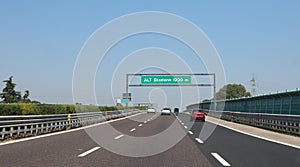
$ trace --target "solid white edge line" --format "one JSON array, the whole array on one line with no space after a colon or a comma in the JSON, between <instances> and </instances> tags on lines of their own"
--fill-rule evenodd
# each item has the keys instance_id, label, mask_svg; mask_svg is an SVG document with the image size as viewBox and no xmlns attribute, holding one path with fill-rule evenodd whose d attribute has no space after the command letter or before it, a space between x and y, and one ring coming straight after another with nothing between
<instances>
[{"instance_id":1,"label":"solid white edge line","mask_svg":"<svg viewBox=\"0 0 300 167\"><path fill-rule=\"evenodd\" d=\"M136 130L136 128L134 128L129 131L132 132Z\"/></svg>"},{"instance_id":2,"label":"solid white edge line","mask_svg":"<svg viewBox=\"0 0 300 167\"><path fill-rule=\"evenodd\" d=\"M129 116L121 118L108 121L103 122L96 124L87 126L74 129L72 129L64 131L55 132L43 135L42 135L31 137L19 139L6 142L4 142L0 143L0 146L5 145L17 143L21 142L28 141L36 139L48 137L62 134L73 132L85 129L90 128L101 125L109 123L126 119L132 117L142 114L146 114L144 113L139 113Z\"/></svg>"},{"instance_id":3,"label":"solid white edge line","mask_svg":"<svg viewBox=\"0 0 300 167\"><path fill-rule=\"evenodd\" d=\"M102 147L96 147L83 153L77 156L79 157L83 157L101 148Z\"/></svg>"},{"instance_id":4,"label":"solid white edge line","mask_svg":"<svg viewBox=\"0 0 300 167\"><path fill-rule=\"evenodd\" d=\"M194 139L199 143L202 144L204 143L201 139L197 138Z\"/></svg>"},{"instance_id":5,"label":"solid white edge line","mask_svg":"<svg viewBox=\"0 0 300 167\"><path fill-rule=\"evenodd\" d=\"M125 135L121 134L123 135L120 135L114 138L116 140L117 140L123 137Z\"/></svg>"},{"instance_id":6,"label":"solid white edge line","mask_svg":"<svg viewBox=\"0 0 300 167\"><path fill-rule=\"evenodd\" d=\"M192 135L194 134L192 131L188 131L189 134Z\"/></svg>"},{"instance_id":7,"label":"solid white edge line","mask_svg":"<svg viewBox=\"0 0 300 167\"><path fill-rule=\"evenodd\" d=\"M211 153L212 156L216 159L224 166L229 166L231 165L218 154L216 153Z\"/></svg>"},{"instance_id":8,"label":"solid white edge line","mask_svg":"<svg viewBox=\"0 0 300 167\"><path fill-rule=\"evenodd\" d=\"M139 124L138 127L144 126L143 125L143 124Z\"/></svg>"},{"instance_id":9,"label":"solid white edge line","mask_svg":"<svg viewBox=\"0 0 300 167\"><path fill-rule=\"evenodd\" d=\"M214 123L215 122L207 121L209 122L217 125L231 130L236 132L244 134L250 136L264 140L272 142L279 144L285 145L291 147L298 149L300 149L300 146L298 146L282 142L267 138L259 136L249 133L245 132L229 127L228 126Z\"/></svg>"}]
</instances>

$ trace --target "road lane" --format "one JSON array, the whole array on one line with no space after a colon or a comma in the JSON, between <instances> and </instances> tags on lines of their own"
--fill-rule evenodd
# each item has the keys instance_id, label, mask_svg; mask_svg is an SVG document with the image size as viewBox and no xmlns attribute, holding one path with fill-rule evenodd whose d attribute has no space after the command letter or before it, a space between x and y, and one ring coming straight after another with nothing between
<instances>
[{"instance_id":1,"label":"road lane","mask_svg":"<svg viewBox=\"0 0 300 167\"><path fill-rule=\"evenodd\" d=\"M1 158L0 156L1 166L179 166L211 166L210 162L207 159L190 139L189 137L185 137L176 145L167 151L149 157L135 158L123 156L113 153L100 146L96 143L86 134L85 130L81 130L33 140L1 146L0 148ZM132 135L141 136L150 136L163 131L176 121L173 116L160 116L155 119L152 119L141 127L137 126L144 120L150 119L153 115L149 114L142 114L138 117L142 118L141 121L126 119L109 123L118 129ZM126 134L119 133L118 135L114 133L110 136L112 140L119 135L123 136L114 142L119 142L126 138ZM101 127L109 125L107 124L98 126L87 129L98 129ZM132 132L129 131L133 128L137 129Z\"/></svg>"},{"instance_id":2,"label":"road lane","mask_svg":"<svg viewBox=\"0 0 300 167\"><path fill-rule=\"evenodd\" d=\"M88 137L84 130L77 131L38 139L23 142L0 146L0 158L1 166L5 167L18 166L71 166L71 164L75 166L85 166L82 164L80 164L80 161L77 156L84 152L84 151L97 146L97 144Z\"/></svg>"},{"instance_id":3,"label":"road lane","mask_svg":"<svg viewBox=\"0 0 300 167\"><path fill-rule=\"evenodd\" d=\"M172 148L162 153L149 157L137 158L122 156L107 151L102 149L94 153L89 156L85 157L84 162L92 166L108 166L112 167L129 166L152 167L154 166L157 167L166 167L170 166L171 167L176 166L185 167L204 166L208 167L212 166L205 156L201 152L189 138L190 137L184 137L179 143Z\"/></svg>"},{"instance_id":4,"label":"road lane","mask_svg":"<svg viewBox=\"0 0 300 167\"><path fill-rule=\"evenodd\" d=\"M89 163L92 166L96 165L101 166L110 166L114 167L125 166L144 166L148 167L159 166L185 166L189 167L198 166L212 166L211 164L201 151L200 151L195 143L187 136L186 136L173 147L159 154L151 156L145 157L136 158L132 157L121 156L103 149L96 152L85 158L85 161ZM173 123L178 123L174 116L160 116L155 119L145 124L141 127L137 128L134 132L134 136L138 136L142 137L154 135L161 132L169 127ZM129 130L133 126L129 125L125 128ZM181 127L179 127L178 131L182 131ZM147 143L151 146L152 143ZM100 156L102 160L99 161Z\"/></svg>"},{"instance_id":5,"label":"road lane","mask_svg":"<svg viewBox=\"0 0 300 167\"><path fill-rule=\"evenodd\" d=\"M189 121L190 115L180 114L177 121L174 115L170 116L163 116L144 113L129 119L120 120L86 129L48 137L0 146L0 158L1 166L152 166L223 166L227 163L233 166L241 166L245 167L250 166L299 166L300 162L299 149L297 149L274 143L246 135L218 126L208 140L203 141L199 136L204 123L199 121L194 123ZM173 147L159 154L146 157L136 158L118 155L110 151L93 141L86 132L93 131L98 132L98 130L110 125L119 130L115 132L105 133L100 133L116 144L124 141L130 137L149 137L163 132L171 126L172 123L178 125L178 133L184 131L187 135ZM206 126L213 126L214 124L206 122ZM151 148L156 143L147 143ZM168 140L172 141L172 135ZM146 125L143 121L147 121Z\"/></svg>"},{"instance_id":6,"label":"road lane","mask_svg":"<svg viewBox=\"0 0 300 167\"><path fill-rule=\"evenodd\" d=\"M121 121L116 121L109 124L110 125L117 131L121 134L132 135L134 135L134 133L131 133L130 130L134 128L136 128L141 124L145 124L144 122L154 116L156 115L152 113L144 113L142 114L134 117L128 118L130 119L125 119ZM152 121L147 121L147 123L150 123Z\"/></svg>"},{"instance_id":7,"label":"road lane","mask_svg":"<svg viewBox=\"0 0 300 167\"><path fill-rule=\"evenodd\" d=\"M212 135L208 139L204 141L204 144L199 144L198 147L206 156L215 167L220 164L214 160L210 154L214 152L220 153L224 158L230 162L231 166L244 166L242 167L263 166L277 167L284 166L300 166L300 150L295 148L275 143L257 138L233 131L229 129L219 126L217 126ZM190 129L194 134L189 136L192 138L198 138L201 131L205 123L200 121L194 122L189 122L190 115L182 114L180 118ZM215 125L207 121L205 126L215 126Z\"/></svg>"}]
</instances>

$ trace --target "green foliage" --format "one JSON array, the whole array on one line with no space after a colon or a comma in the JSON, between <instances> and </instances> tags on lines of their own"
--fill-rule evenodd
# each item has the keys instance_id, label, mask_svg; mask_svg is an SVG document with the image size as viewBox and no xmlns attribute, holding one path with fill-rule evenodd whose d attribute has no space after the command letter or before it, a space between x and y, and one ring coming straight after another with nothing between
<instances>
[{"instance_id":1,"label":"green foliage","mask_svg":"<svg viewBox=\"0 0 300 167\"><path fill-rule=\"evenodd\" d=\"M17 92L14 90L16 85L12 80L13 76L12 76L7 80L2 81L4 82L6 86L5 87L3 90L3 91L0 95L0 97L4 100L1 102L8 103L12 103L19 102L21 100L21 96L20 92Z\"/></svg>"},{"instance_id":2,"label":"green foliage","mask_svg":"<svg viewBox=\"0 0 300 167\"><path fill-rule=\"evenodd\" d=\"M24 95L22 99L21 92L15 91L15 87L16 85L17 84L13 83L13 76L12 76L7 80L2 81L5 83L5 87L2 92L1 94L0 92L0 98L1 98L4 100L0 103L12 103L23 102L27 103L30 102L29 96L29 92L30 91L26 90Z\"/></svg>"},{"instance_id":3,"label":"green foliage","mask_svg":"<svg viewBox=\"0 0 300 167\"><path fill-rule=\"evenodd\" d=\"M88 105L90 106L82 105L76 105L75 108L75 112L79 113L90 112L99 112L100 111L97 106Z\"/></svg>"},{"instance_id":4,"label":"green foliage","mask_svg":"<svg viewBox=\"0 0 300 167\"><path fill-rule=\"evenodd\" d=\"M202 101L203 103L210 102L212 101L208 99L206 99Z\"/></svg>"},{"instance_id":5,"label":"green foliage","mask_svg":"<svg viewBox=\"0 0 300 167\"><path fill-rule=\"evenodd\" d=\"M28 98L29 96L29 90L26 90L22 100L24 103L28 103L32 101Z\"/></svg>"},{"instance_id":6,"label":"green foliage","mask_svg":"<svg viewBox=\"0 0 300 167\"><path fill-rule=\"evenodd\" d=\"M145 106L135 106L134 108L141 110L145 110L149 107Z\"/></svg>"},{"instance_id":7,"label":"green foliage","mask_svg":"<svg viewBox=\"0 0 300 167\"><path fill-rule=\"evenodd\" d=\"M72 105L63 105L45 104L41 104L35 103L37 104L27 103L14 103L6 104L2 103L1 105L0 103L0 115L38 115L55 114L59 114L74 113L75 111L75 107Z\"/></svg>"},{"instance_id":8,"label":"green foliage","mask_svg":"<svg viewBox=\"0 0 300 167\"><path fill-rule=\"evenodd\" d=\"M15 104L18 105L21 110L22 115L34 115L38 114L38 112L37 114L38 110L37 106L28 104L26 103L19 103Z\"/></svg>"},{"instance_id":9,"label":"green foliage","mask_svg":"<svg viewBox=\"0 0 300 167\"><path fill-rule=\"evenodd\" d=\"M250 92L247 92L245 87L243 85L239 84L229 84L227 85L226 85L216 93L216 98L217 100L228 99L238 98L243 97L247 97L251 96Z\"/></svg>"},{"instance_id":10,"label":"green foliage","mask_svg":"<svg viewBox=\"0 0 300 167\"><path fill-rule=\"evenodd\" d=\"M82 105L72 105L54 104L50 104L30 103L0 103L0 115L37 115L58 114L68 114L77 113L92 112L109 111L122 110L126 108L124 107L108 106L96 106L88 105L90 106ZM137 107L136 108L143 109L142 107ZM135 108L135 107L129 107L130 108Z\"/></svg>"},{"instance_id":11,"label":"green foliage","mask_svg":"<svg viewBox=\"0 0 300 167\"><path fill-rule=\"evenodd\" d=\"M30 103L37 104L42 104L38 101L35 100L31 101L30 102Z\"/></svg>"},{"instance_id":12,"label":"green foliage","mask_svg":"<svg viewBox=\"0 0 300 167\"><path fill-rule=\"evenodd\" d=\"M115 106L99 106L99 110L102 111L114 111L119 109Z\"/></svg>"},{"instance_id":13,"label":"green foliage","mask_svg":"<svg viewBox=\"0 0 300 167\"><path fill-rule=\"evenodd\" d=\"M15 104L0 104L0 115L22 115L22 112L20 106Z\"/></svg>"},{"instance_id":14,"label":"green foliage","mask_svg":"<svg viewBox=\"0 0 300 167\"><path fill-rule=\"evenodd\" d=\"M62 114L77 113L90 112L109 111L122 110L126 107L106 106L93 106L91 105L87 106L80 103L76 103L76 105L69 105L47 104L42 104L37 101L31 101L28 96L30 95L29 90L26 90L24 95L22 97L20 92L15 91L15 87L16 85L13 81L13 75L7 80L3 80L6 84L5 88L3 89L3 93L0 93L0 98L4 99L0 103L0 115L35 115L58 114ZM128 107L133 108L145 109L144 107Z\"/></svg>"}]
</instances>

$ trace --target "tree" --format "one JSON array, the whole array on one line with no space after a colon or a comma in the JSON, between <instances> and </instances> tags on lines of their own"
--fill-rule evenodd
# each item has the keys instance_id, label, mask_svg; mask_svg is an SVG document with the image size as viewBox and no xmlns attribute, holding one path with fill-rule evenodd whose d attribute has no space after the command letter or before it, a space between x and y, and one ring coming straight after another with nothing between
<instances>
[{"instance_id":1,"label":"tree","mask_svg":"<svg viewBox=\"0 0 300 167\"><path fill-rule=\"evenodd\" d=\"M17 92L14 90L16 85L12 80L13 76L12 76L7 80L2 81L7 84L6 85L4 89L3 88L3 93L0 94L0 96L3 100L2 102L6 103L10 103L19 102L21 96L20 92Z\"/></svg>"},{"instance_id":2,"label":"tree","mask_svg":"<svg viewBox=\"0 0 300 167\"><path fill-rule=\"evenodd\" d=\"M13 83L13 76L12 76L7 80L2 81L5 83L5 87L2 92L1 94L0 92L0 98L4 99L3 100L2 103L9 103L26 102L30 102L29 96L29 92L30 91L26 90L24 95L22 99L21 92L15 91L15 87L16 85L17 84Z\"/></svg>"},{"instance_id":3,"label":"tree","mask_svg":"<svg viewBox=\"0 0 300 167\"><path fill-rule=\"evenodd\" d=\"M29 95L29 90L26 90L22 100L23 102L27 103L31 102L30 101L29 97L28 99Z\"/></svg>"},{"instance_id":4,"label":"tree","mask_svg":"<svg viewBox=\"0 0 300 167\"><path fill-rule=\"evenodd\" d=\"M247 97L251 96L250 92L247 92L245 87L243 85L239 84L227 84L216 93L216 98L217 100L226 99L239 98L243 97Z\"/></svg>"}]
</instances>

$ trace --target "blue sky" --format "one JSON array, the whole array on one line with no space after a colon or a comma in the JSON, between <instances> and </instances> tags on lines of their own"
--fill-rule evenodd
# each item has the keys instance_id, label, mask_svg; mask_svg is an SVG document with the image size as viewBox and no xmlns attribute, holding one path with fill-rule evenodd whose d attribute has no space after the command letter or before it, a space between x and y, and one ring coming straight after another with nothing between
<instances>
[{"instance_id":1,"label":"blue sky","mask_svg":"<svg viewBox=\"0 0 300 167\"><path fill-rule=\"evenodd\" d=\"M228 83L243 83L250 92L250 80L253 72L257 78L257 90L259 94L295 89L299 86L300 80L299 76L300 68L300 1L290 1L270 0L260 1L256 0L248 1L229 0L225 1L218 0L196 1L142 1L138 0L124 1L46 1L0 1L0 80L4 80L13 75L15 81L18 85L17 89L23 91L29 88L31 98L47 103L72 103L72 76L77 57L83 45L98 28L113 19L129 13L147 11L157 11L168 12L178 15L191 21L204 31L216 48L220 56L224 66ZM181 54L177 42L164 42L170 40L163 37L148 36L147 35L128 39L123 45L130 48L130 51L148 46L160 46ZM111 100L106 97L111 96L106 90L111 88L104 84L96 88L100 100L99 104L112 104ZM122 59L112 53L122 53L122 43L115 50L110 53L112 56L106 60L117 63ZM97 75L96 83L102 83L102 78L109 78L102 69L103 75ZM208 93L204 93L201 98L210 98ZM135 41L145 40L144 44ZM108 75L114 69L108 69ZM141 97L137 101L147 100ZM1 83L1 89L5 85Z\"/></svg>"}]
</instances>

